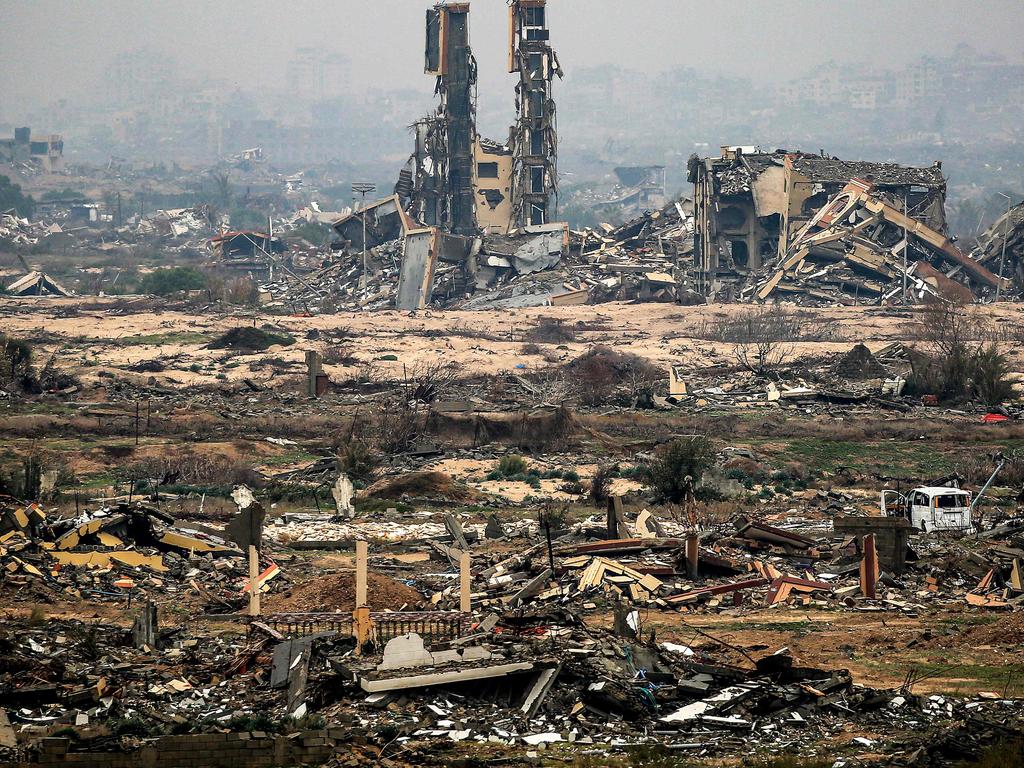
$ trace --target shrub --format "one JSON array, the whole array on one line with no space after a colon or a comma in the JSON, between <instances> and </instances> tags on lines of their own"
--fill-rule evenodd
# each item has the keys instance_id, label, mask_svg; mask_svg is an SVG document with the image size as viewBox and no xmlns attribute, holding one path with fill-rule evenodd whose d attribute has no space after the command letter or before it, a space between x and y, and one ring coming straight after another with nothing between
<instances>
[{"instance_id":1,"label":"shrub","mask_svg":"<svg viewBox=\"0 0 1024 768\"><path fill-rule=\"evenodd\" d=\"M315 246L326 246L334 239L335 233L332 227L316 222L311 221L303 224L297 227L287 234L288 239L300 238Z\"/></svg>"},{"instance_id":2,"label":"shrub","mask_svg":"<svg viewBox=\"0 0 1024 768\"><path fill-rule=\"evenodd\" d=\"M246 276L225 279L217 276L212 276L207 279L206 286L210 300L236 305L256 305L259 300L259 287L255 281Z\"/></svg>"},{"instance_id":3,"label":"shrub","mask_svg":"<svg viewBox=\"0 0 1024 768\"><path fill-rule=\"evenodd\" d=\"M425 412L419 406L419 400L410 400L403 396L396 396L380 401L377 414L377 424L378 446L381 451L386 454L403 453L409 450L422 433L426 422Z\"/></svg>"},{"instance_id":4,"label":"shrub","mask_svg":"<svg viewBox=\"0 0 1024 768\"><path fill-rule=\"evenodd\" d=\"M686 478L690 477L691 487L695 488L704 472L713 465L715 453L711 441L705 436L694 436L675 440L658 450L653 460L647 465L645 473L646 479L658 500L674 503L679 503L685 499L687 486Z\"/></svg>"},{"instance_id":5,"label":"shrub","mask_svg":"<svg viewBox=\"0 0 1024 768\"><path fill-rule=\"evenodd\" d=\"M733 348L733 353L740 365L757 374L764 375L772 371L782 364L793 353L793 347L786 341L794 336L792 326L796 321L793 315L777 307L767 307L747 312L733 321L737 326L737 333Z\"/></svg>"},{"instance_id":6,"label":"shrub","mask_svg":"<svg viewBox=\"0 0 1024 768\"><path fill-rule=\"evenodd\" d=\"M186 291L202 289L207 286L207 278L202 272L190 267L173 267L158 269L146 275L141 281L140 288L143 293L164 296Z\"/></svg>"},{"instance_id":7,"label":"shrub","mask_svg":"<svg viewBox=\"0 0 1024 768\"><path fill-rule=\"evenodd\" d=\"M508 454L500 459L497 464L496 470L503 477L508 478L517 475L522 475L526 473L527 469L527 462L523 457L515 454Z\"/></svg>"},{"instance_id":8,"label":"shrub","mask_svg":"<svg viewBox=\"0 0 1024 768\"><path fill-rule=\"evenodd\" d=\"M358 365L360 361L356 356L354 346L349 344L339 344L327 346L321 351L322 363L330 365L340 365L346 367Z\"/></svg>"},{"instance_id":9,"label":"shrub","mask_svg":"<svg viewBox=\"0 0 1024 768\"><path fill-rule=\"evenodd\" d=\"M538 321L538 325L526 332L525 339L530 342L549 343L557 344L576 341L576 331L570 326L565 325L561 319L550 317L540 317Z\"/></svg>"},{"instance_id":10,"label":"shrub","mask_svg":"<svg viewBox=\"0 0 1024 768\"><path fill-rule=\"evenodd\" d=\"M236 349L250 351L263 351L274 345L288 346L294 343L295 338L286 333L277 333L254 327L237 327L231 329L209 344L211 349Z\"/></svg>"},{"instance_id":11,"label":"shrub","mask_svg":"<svg viewBox=\"0 0 1024 768\"><path fill-rule=\"evenodd\" d=\"M608 347L599 345L592 348L566 366L566 370L577 388L582 402L588 405L599 405L604 403L614 394L619 383L629 387L629 397L633 408L642 400L649 400L656 382L662 378L661 371L650 363L637 355L618 352Z\"/></svg>"},{"instance_id":12,"label":"shrub","mask_svg":"<svg viewBox=\"0 0 1024 768\"><path fill-rule=\"evenodd\" d=\"M912 356L912 371L907 381L906 394L919 395L932 394L945 403L960 403L975 400L987 406L992 407L1012 398L1014 393L1007 357L993 344L973 348L966 344L957 343L946 349L939 348L935 356L918 355Z\"/></svg>"},{"instance_id":13,"label":"shrub","mask_svg":"<svg viewBox=\"0 0 1024 768\"><path fill-rule=\"evenodd\" d=\"M19 216L30 218L34 215L35 202L31 195L23 195L20 185L13 183L7 175L0 175L0 212L13 208Z\"/></svg>"},{"instance_id":14,"label":"shrub","mask_svg":"<svg viewBox=\"0 0 1024 768\"><path fill-rule=\"evenodd\" d=\"M357 438L352 438L340 446L337 456L339 469L346 474L353 480L368 481L374 476L379 463L378 458L366 443Z\"/></svg>"},{"instance_id":15,"label":"shrub","mask_svg":"<svg viewBox=\"0 0 1024 768\"><path fill-rule=\"evenodd\" d=\"M25 341L13 339L0 334L0 388L33 389L34 373L32 364L33 350L32 345Z\"/></svg>"},{"instance_id":16,"label":"shrub","mask_svg":"<svg viewBox=\"0 0 1024 768\"><path fill-rule=\"evenodd\" d=\"M991 407L1013 398L1013 387L1010 378L1010 369L1006 355L1000 352L994 344L976 350L970 362L970 375L974 396L984 404Z\"/></svg>"},{"instance_id":17,"label":"shrub","mask_svg":"<svg viewBox=\"0 0 1024 768\"><path fill-rule=\"evenodd\" d=\"M608 495L608 491L612 478L618 474L619 464L599 464L596 469L590 484L589 493L589 500L594 506L601 507L607 501Z\"/></svg>"}]
</instances>

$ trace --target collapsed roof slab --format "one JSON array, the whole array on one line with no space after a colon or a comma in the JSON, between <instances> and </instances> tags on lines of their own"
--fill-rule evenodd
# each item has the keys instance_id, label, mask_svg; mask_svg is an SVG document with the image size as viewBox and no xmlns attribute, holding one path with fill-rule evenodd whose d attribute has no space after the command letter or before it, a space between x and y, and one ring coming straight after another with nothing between
<instances>
[{"instance_id":1,"label":"collapsed roof slab","mask_svg":"<svg viewBox=\"0 0 1024 768\"><path fill-rule=\"evenodd\" d=\"M396 194L370 204L343 217L334 223L333 227L342 239L350 243L352 250L362 250L363 244L364 219L365 219L366 247L373 248L387 242L401 238L416 225L402 208L398 195Z\"/></svg>"},{"instance_id":2,"label":"collapsed roof slab","mask_svg":"<svg viewBox=\"0 0 1024 768\"><path fill-rule=\"evenodd\" d=\"M375 678L369 675L361 676L359 680L360 688L369 693L446 685L471 681L505 677L511 674L533 670L535 666L534 662L514 662L505 664L424 672L420 674L383 678Z\"/></svg>"}]
</instances>

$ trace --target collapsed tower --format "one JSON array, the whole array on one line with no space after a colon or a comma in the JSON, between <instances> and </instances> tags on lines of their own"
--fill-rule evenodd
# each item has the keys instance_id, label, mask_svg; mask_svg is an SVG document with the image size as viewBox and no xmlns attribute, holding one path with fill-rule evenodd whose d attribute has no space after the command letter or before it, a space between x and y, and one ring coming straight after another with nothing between
<instances>
[{"instance_id":1,"label":"collapsed tower","mask_svg":"<svg viewBox=\"0 0 1024 768\"><path fill-rule=\"evenodd\" d=\"M546 27L546 0L511 0L509 7L509 72L520 74L515 97L517 117L506 144L480 137L476 128L477 67L469 42L469 3L439 4L426 11L425 73L436 78L435 92L441 100L435 113L414 123L415 148L394 189L407 213L420 222L457 234L504 234L521 226L547 224L557 206L557 139L552 82L555 75L562 76Z\"/></svg>"},{"instance_id":2,"label":"collapsed tower","mask_svg":"<svg viewBox=\"0 0 1024 768\"><path fill-rule=\"evenodd\" d=\"M509 59L509 72L519 74L519 83L516 88L517 122L510 130L509 144L512 155L512 216L516 226L548 224L553 198L557 203L557 137L552 82L555 75L563 76L555 54L549 43L549 31L546 25L546 0L514 0L509 7L510 40Z\"/></svg>"}]
</instances>

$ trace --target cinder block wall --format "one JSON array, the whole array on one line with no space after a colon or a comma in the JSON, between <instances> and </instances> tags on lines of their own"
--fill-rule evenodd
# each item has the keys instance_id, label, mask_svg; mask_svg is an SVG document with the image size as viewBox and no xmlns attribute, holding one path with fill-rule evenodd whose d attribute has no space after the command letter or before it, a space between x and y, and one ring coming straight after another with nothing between
<instances>
[{"instance_id":1,"label":"cinder block wall","mask_svg":"<svg viewBox=\"0 0 1024 768\"><path fill-rule=\"evenodd\" d=\"M869 517L837 516L834 520L834 530L837 535L862 537L867 534L874 534L879 562L881 569L891 574L901 574L905 568L906 548L912 528L906 519L897 517Z\"/></svg>"},{"instance_id":2,"label":"cinder block wall","mask_svg":"<svg viewBox=\"0 0 1024 768\"><path fill-rule=\"evenodd\" d=\"M45 738L29 750L23 762L0 762L0 768L54 768L72 766L79 768L287 768L300 765L322 765L334 754L335 740L345 738L343 729L332 729L310 730L288 736L276 736L258 732L177 735L160 737L146 741L140 749L128 753L71 751L71 740L67 738Z\"/></svg>"}]
</instances>

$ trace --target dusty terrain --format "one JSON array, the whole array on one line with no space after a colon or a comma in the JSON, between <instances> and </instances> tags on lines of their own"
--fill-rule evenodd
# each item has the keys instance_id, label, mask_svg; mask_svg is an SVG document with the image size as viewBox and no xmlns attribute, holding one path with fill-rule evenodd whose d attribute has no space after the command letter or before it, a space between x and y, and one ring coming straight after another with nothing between
<instances>
[{"instance_id":1,"label":"dusty terrain","mask_svg":"<svg viewBox=\"0 0 1024 768\"><path fill-rule=\"evenodd\" d=\"M511 528L534 521L541 506L560 505L568 525L603 513L586 495L600 466L616 464L609 490L626 497L630 516L647 507L666 520L681 521L679 509L650 501L643 481L629 473L645 454L675 435L707 434L719 450L741 451L770 476L787 471L794 483L759 477L736 497L709 505L701 512L719 523L743 512L774 521L829 519L821 494L840 493L847 508L875 513L879 487L961 472L976 488L991 470L990 454L1024 447L1024 429L1017 421L983 424L984 407L925 407L910 401L891 408L867 398L849 402L767 402L764 394L771 379L788 386L834 387L833 364L858 341L875 351L896 342L919 344L918 318L909 310L851 307L805 311L826 338L788 342L786 361L772 377L757 378L737 365L733 344L708 338L717 321L749 310L740 307L613 304L491 312L385 312L314 317L276 316L123 299L5 300L0 305L0 332L32 343L38 366L49 360L77 382L65 391L0 399L0 468L10 475L31 455L57 474L57 486L44 504L58 516L114 496L163 494L160 508L179 519L219 527L235 509L226 494L242 481L260 489L271 517L333 509L328 486L295 478L318 461L338 455L353 435L389 408L391 392L443 366L452 370L432 395L431 415L416 441L423 454L382 454L374 476L391 477L413 470L441 471L466 492L460 501L415 498L378 499L361 491L346 532L393 544L388 528L430 537L445 510L458 514L464 526L481 528L491 515ZM641 610L644 629L663 641L715 648L731 664L788 647L798 665L849 669L859 685L898 689L912 669L923 673L915 693L1024 695L1024 667L1016 655L1023 634L1017 612L996 613L944 599L928 602L926 610L838 609L817 603L691 610ZM287 536L274 540L275 556L287 583L264 603L270 611L351 610L353 600L350 551L293 551ZM591 405L544 381L598 345L647 361L658 371L657 408L633 407L626 398ZM372 608L428 603L443 567L400 548L372 563ZM105 598L94 603L5 587L5 614L23 621L31 616L131 624L125 601ZM491 431L486 441L460 427L455 415L468 411L497 422L564 405L573 414L567 440L533 442ZM153 592L167 626L180 625L195 633L237 633L238 627L211 613L198 591ZM252 326L290 335L295 342L258 351L211 349L208 345L230 329ZM307 398L304 356L309 349L323 353L331 387L322 399ZM675 405L664 403L669 365L683 366L694 395ZM992 327L1012 332L1024 319L1024 308L1003 304L990 310ZM500 457L520 452L533 476L494 476ZM1019 474L991 491L1004 513L1011 513ZM1024 347L1002 344L1015 379L1024 378ZM586 610L588 623L611 626L608 604ZM481 553L513 552L524 544L513 539L481 549ZM552 340L531 341L541 325L563 328ZM367 443L385 439L367 426Z\"/></svg>"}]
</instances>

